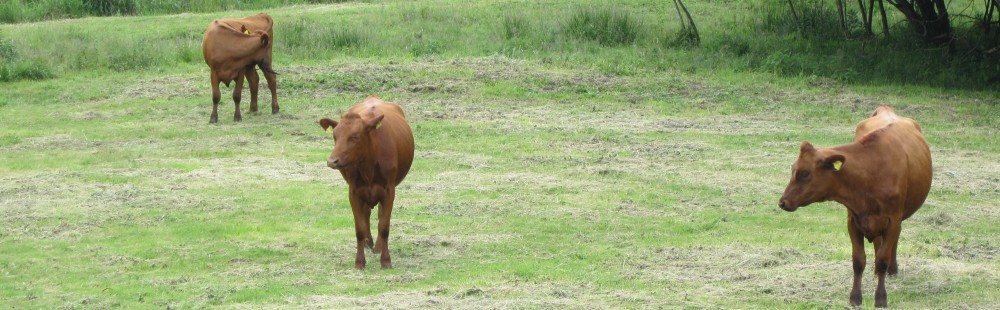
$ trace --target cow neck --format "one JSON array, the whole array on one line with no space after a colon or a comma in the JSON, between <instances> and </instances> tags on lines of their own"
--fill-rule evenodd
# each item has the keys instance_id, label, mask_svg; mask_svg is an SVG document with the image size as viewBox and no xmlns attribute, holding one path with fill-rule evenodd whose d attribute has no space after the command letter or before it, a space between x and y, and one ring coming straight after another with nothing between
<instances>
[{"instance_id":1,"label":"cow neck","mask_svg":"<svg viewBox=\"0 0 1000 310\"><path fill-rule=\"evenodd\" d=\"M867 155L862 144L857 142L832 148L845 155L846 161L841 170L837 172L837 182L831 199L843 205L854 213L862 212L870 208L872 194L871 191L874 185L869 174L864 172L870 171L874 168L865 163L870 162L866 159Z\"/></svg>"}]
</instances>

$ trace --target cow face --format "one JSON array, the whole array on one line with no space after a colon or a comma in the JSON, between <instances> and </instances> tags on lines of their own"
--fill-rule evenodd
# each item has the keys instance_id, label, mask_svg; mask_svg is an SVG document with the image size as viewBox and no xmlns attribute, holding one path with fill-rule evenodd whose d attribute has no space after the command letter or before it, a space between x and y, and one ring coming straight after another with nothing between
<instances>
[{"instance_id":1,"label":"cow face","mask_svg":"<svg viewBox=\"0 0 1000 310\"><path fill-rule=\"evenodd\" d=\"M790 212L794 211L798 208L816 202L827 201L836 189L839 181L837 174L841 173L842 168L845 162L845 157L836 151L829 149L816 150L810 143L804 141L800 146L800 155L792 167L792 176L779 202L779 207Z\"/></svg>"},{"instance_id":2,"label":"cow face","mask_svg":"<svg viewBox=\"0 0 1000 310\"><path fill-rule=\"evenodd\" d=\"M320 119L320 125L326 130L333 129L334 147L328 159L327 163L329 167L338 170L353 166L364 161L374 161L373 154L372 132L380 123L384 116L380 115L374 118L368 120L364 120L356 113L350 112L343 116L340 123L326 118Z\"/></svg>"}]
</instances>

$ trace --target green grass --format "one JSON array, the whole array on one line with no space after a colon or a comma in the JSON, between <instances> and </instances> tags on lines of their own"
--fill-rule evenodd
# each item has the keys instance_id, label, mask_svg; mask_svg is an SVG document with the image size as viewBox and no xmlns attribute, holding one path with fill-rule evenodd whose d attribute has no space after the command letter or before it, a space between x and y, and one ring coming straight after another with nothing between
<instances>
[{"instance_id":1,"label":"green grass","mask_svg":"<svg viewBox=\"0 0 1000 310\"><path fill-rule=\"evenodd\" d=\"M302 308L817 308L846 306L852 272L842 206L825 202L788 214L776 206L801 140L828 147L851 141L854 125L883 103L921 122L934 156L935 182L925 207L905 223L899 254L901 274L888 280L889 303L899 308L987 308L996 304L996 283L1000 283L995 202L999 200L996 92L895 79L842 78L817 71L789 70L789 62L808 67L823 55L802 55L769 35L759 44L731 33L733 2L688 1L703 36L703 47L669 45L676 14L668 1L637 1L594 12L617 12L635 23L635 40L626 44L609 44L563 31L584 3L559 1L522 2L385 1L281 7L267 10L275 19L275 63L282 114L244 114L243 123L231 122L232 100L224 95L219 124L209 125L210 89L198 46L205 26L214 18L250 15L260 10L77 19L0 26L0 56L46 67L52 75L39 80L22 77L2 81L0 96L0 304L21 308L201 308L205 307ZM369 252L369 270L353 271L354 234L345 185L338 173L324 166L333 141L316 123L320 117L335 117L371 93L401 103L413 128L417 147L413 169L398 191L390 244L395 270L380 270ZM870 246L864 304L873 305L872 255ZM767 48L775 52L768 65L754 64Z\"/></svg>"}]
</instances>

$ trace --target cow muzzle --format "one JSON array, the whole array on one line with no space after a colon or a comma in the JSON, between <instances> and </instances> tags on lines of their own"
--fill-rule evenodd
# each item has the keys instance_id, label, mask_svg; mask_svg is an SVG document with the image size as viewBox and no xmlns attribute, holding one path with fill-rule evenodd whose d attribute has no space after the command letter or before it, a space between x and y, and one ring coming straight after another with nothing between
<instances>
[{"instance_id":1,"label":"cow muzzle","mask_svg":"<svg viewBox=\"0 0 1000 310\"><path fill-rule=\"evenodd\" d=\"M327 162L327 166L333 169L337 169L339 170L342 166L342 164L339 159L335 158L328 158Z\"/></svg>"},{"instance_id":2,"label":"cow muzzle","mask_svg":"<svg viewBox=\"0 0 1000 310\"><path fill-rule=\"evenodd\" d=\"M784 210L789 212L793 212L796 211L798 207L789 202L787 199L781 199L779 202L779 207Z\"/></svg>"}]
</instances>

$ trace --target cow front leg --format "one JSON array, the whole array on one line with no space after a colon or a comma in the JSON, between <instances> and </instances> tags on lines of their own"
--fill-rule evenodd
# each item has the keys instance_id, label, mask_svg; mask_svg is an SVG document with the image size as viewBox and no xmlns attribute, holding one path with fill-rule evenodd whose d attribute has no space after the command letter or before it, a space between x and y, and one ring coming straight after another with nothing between
<instances>
[{"instance_id":1,"label":"cow front leg","mask_svg":"<svg viewBox=\"0 0 1000 310\"><path fill-rule=\"evenodd\" d=\"M378 214L378 238L375 245L376 251L381 253L380 264L383 269L387 269L392 268L390 254L388 244L391 214L393 206L395 191L394 187L389 187L385 196L380 203Z\"/></svg>"},{"instance_id":2,"label":"cow front leg","mask_svg":"<svg viewBox=\"0 0 1000 310\"><path fill-rule=\"evenodd\" d=\"M240 108L240 105L242 90L244 84L245 74L241 71L238 75L236 79L236 84L233 91L233 98L235 107L234 118L234 122L239 122L242 120Z\"/></svg>"},{"instance_id":3,"label":"cow front leg","mask_svg":"<svg viewBox=\"0 0 1000 310\"><path fill-rule=\"evenodd\" d=\"M861 289L862 283L862 278L866 262L866 258L864 250L864 241L863 236L857 227L853 217L848 216L848 230L851 241L852 247L853 283L852 289L850 295L850 305L853 307L860 307L862 304L862 293Z\"/></svg>"},{"instance_id":4,"label":"cow front leg","mask_svg":"<svg viewBox=\"0 0 1000 310\"><path fill-rule=\"evenodd\" d=\"M259 76L256 70L254 65L249 65L246 70L246 78L249 84L250 92L251 95L250 110L251 113L258 113L258 100Z\"/></svg>"},{"instance_id":5,"label":"cow front leg","mask_svg":"<svg viewBox=\"0 0 1000 310\"><path fill-rule=\"evenodd\" d=\"M279 109L278 100L276 94L276 74L272 72L264 72L265 79L267 80L270 92L271 92L271 98L272 114L276 114L279 113Z\"/></svg>"},{"instance_id":6,"label":"cow front leg","mask_svg":"<svg viewBox=\"0 0 1000 310\"><path fill-rule=\"evenodd\" d=\"M876 258L875 265L878 283L875 295L875 308L883 308L887 307L887 293L885 287L885 277L888 271L890 263L894 254L892 249L896 247L901 229L899 221L892 220L883 237L883 242L881 242L880 247L876 249Z\"/></svg>"},{"instance_id":7,"label":"cow front leg","mask_svg":"<svg viewBox=\"0 0 1000 310\"><path fill-rule=\"evenodd\" d=\"M211 77L212 97L213 103L212 112L210 118L210 123L217 123L218 119L218 106L221 99L221 93L219 85L220 82L215 72L211 72Z\"/></svg>"},{"instance_id":8,"label":"cow front leg","mask_svg":"<svg viewBox=\"0 0 1000 310\"><path fill-rule=\"evenodd\" d=\"M355 224L357 247L356 246L355 268L359 270L364 270L366 265L365 253L364 250L368 242L365 240L370 240L370 227L368 215L370 211L366 213L364 209L370 210L370 207L364 205L351 194L350 200Z\"/></svg>"}]
</instances>

